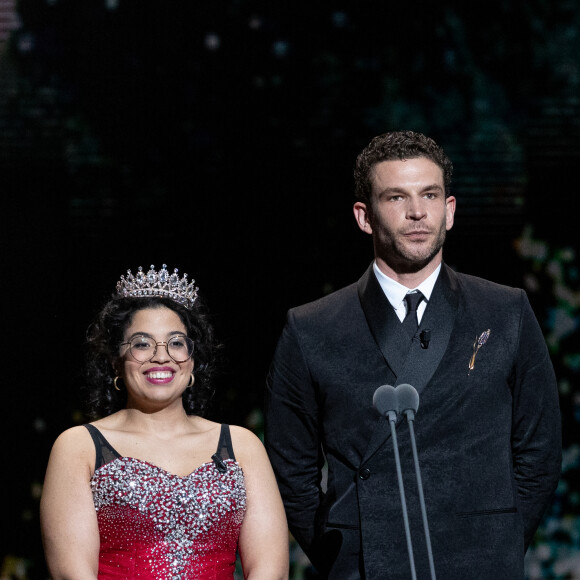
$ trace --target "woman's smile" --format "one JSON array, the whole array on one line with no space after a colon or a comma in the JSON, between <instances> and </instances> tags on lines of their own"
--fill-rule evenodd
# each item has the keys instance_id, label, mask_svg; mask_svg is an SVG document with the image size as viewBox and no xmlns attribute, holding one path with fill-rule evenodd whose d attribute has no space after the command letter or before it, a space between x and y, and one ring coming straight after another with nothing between
<instances>
[{"instance_id":1,"label":"woman's smile","mask_svg":"<svg viewBox=\"0 0 580 580\"><path fill-rule=\"evenodd\" d=\"M172 381L175 375L175 371L170 367L164 366L162 367L155 367L148 369L143 373L147 381L153 384L166 384Z\"/></svg>"}]
</instances>

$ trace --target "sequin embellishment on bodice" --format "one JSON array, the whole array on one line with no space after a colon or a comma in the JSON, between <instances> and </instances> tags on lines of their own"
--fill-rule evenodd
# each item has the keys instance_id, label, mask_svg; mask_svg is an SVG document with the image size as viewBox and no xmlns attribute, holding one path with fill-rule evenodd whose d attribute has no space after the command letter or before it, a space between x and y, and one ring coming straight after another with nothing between
<instances>
[{"instance_id":1,"label":"sequin embellishment on bodice","mask_svg":"<svg viewBox=\"0 0 580 580\"><path fill-rule=\"evenodd\" d=\"M231 459L224 459L227 469L222 474L212 462L204 463L186 477L179 477L149 463L132 458L120 457L96 469L91 481L94 504L96 509L100 536L99 578L118 578L222 580L233 578L239 532L245 512L246 500L243 472L238 463Z\"/></svg>"}]
</instances>

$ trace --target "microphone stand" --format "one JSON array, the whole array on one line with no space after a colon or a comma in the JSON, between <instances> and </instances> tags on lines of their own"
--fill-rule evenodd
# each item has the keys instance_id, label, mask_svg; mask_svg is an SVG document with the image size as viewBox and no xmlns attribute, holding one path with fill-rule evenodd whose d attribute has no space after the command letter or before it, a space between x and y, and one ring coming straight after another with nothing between
<instances>
[{"instance_id":1,"label":"microphone stand","mask_svg":"<svg viewBox=\"0 0 580 580\"><path fill-rule=\"evenodd\" d=\"M435 580L436 578L428 524L424 497L423 488L419 464L414 431L414 417L415 413L413 409L407 409L405 412L410 433L415 470L419 495L420 505L427 548L431 579L431 580Z\"/></svg>"},{"instance_id":2,"label":"microphone stand","mask_svg":"<svg viewBox=\"0 0 580 580\"><path fill-rule=\"evenodd\" d=\"M417 580L410 530L409 522L403 484L402 473L395 426L396 422L396 415L395 411L388 411L387 414L391 430L396 466L398 481L400 495L402 507L407 545L411 570L411 574L412 580Z\"/></svg>"}]
</instances>

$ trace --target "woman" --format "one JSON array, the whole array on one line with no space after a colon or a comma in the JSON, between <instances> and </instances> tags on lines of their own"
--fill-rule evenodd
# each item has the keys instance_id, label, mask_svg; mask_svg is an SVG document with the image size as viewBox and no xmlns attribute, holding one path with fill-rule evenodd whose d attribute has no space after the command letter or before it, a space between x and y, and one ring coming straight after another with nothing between
<instances>
[{"instance_id":1,"label":"woman","mask_svg":"<svg viewBox=\"0 0 580 580\"><path fill-rule=\"evenodd\" d=\"M213 334L193 283L167 271L165 267L122 277L112 298L104 307L88 332L90 400L94 413L103 417L89 424L68 429L57 438L50 455L41 504L41 523L46 557L53 580L94 578L233 579L237 549L247 580L288 578L288 540L286 520L274 476L260 439L244 428L221 425L202 418L212 391L210 385L214 345Z\"/></svg>"}]
</instances>

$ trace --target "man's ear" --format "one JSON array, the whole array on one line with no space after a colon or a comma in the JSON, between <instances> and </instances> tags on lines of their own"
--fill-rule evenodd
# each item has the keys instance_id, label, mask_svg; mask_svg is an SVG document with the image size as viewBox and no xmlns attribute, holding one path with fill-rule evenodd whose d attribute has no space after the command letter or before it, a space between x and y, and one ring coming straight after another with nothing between
<instances>
[{"instance_id":1,"label":"man's ear","mask_svg":"<svg viewBox=\"0 0 580 580\"><path fill-rule=\"evenodd\" d=\"M356 222L360 229L364 232L368 234L372 234L372 228L370 218L370 213L365 203L356 201L353 207L353 211Z\"/></svg>"},{"instance_id":2,"label":"man's ear","mask_svg":"<svg viewBox=\"0 0 580 580\"><path fill-rule=\"evenodd\" d=\"M454 221L454 215L456 207L456 198L452 196L448 196L445 201L446 205L446 230L449 231L453 227Z\"/></svg>"}]
</instances>

